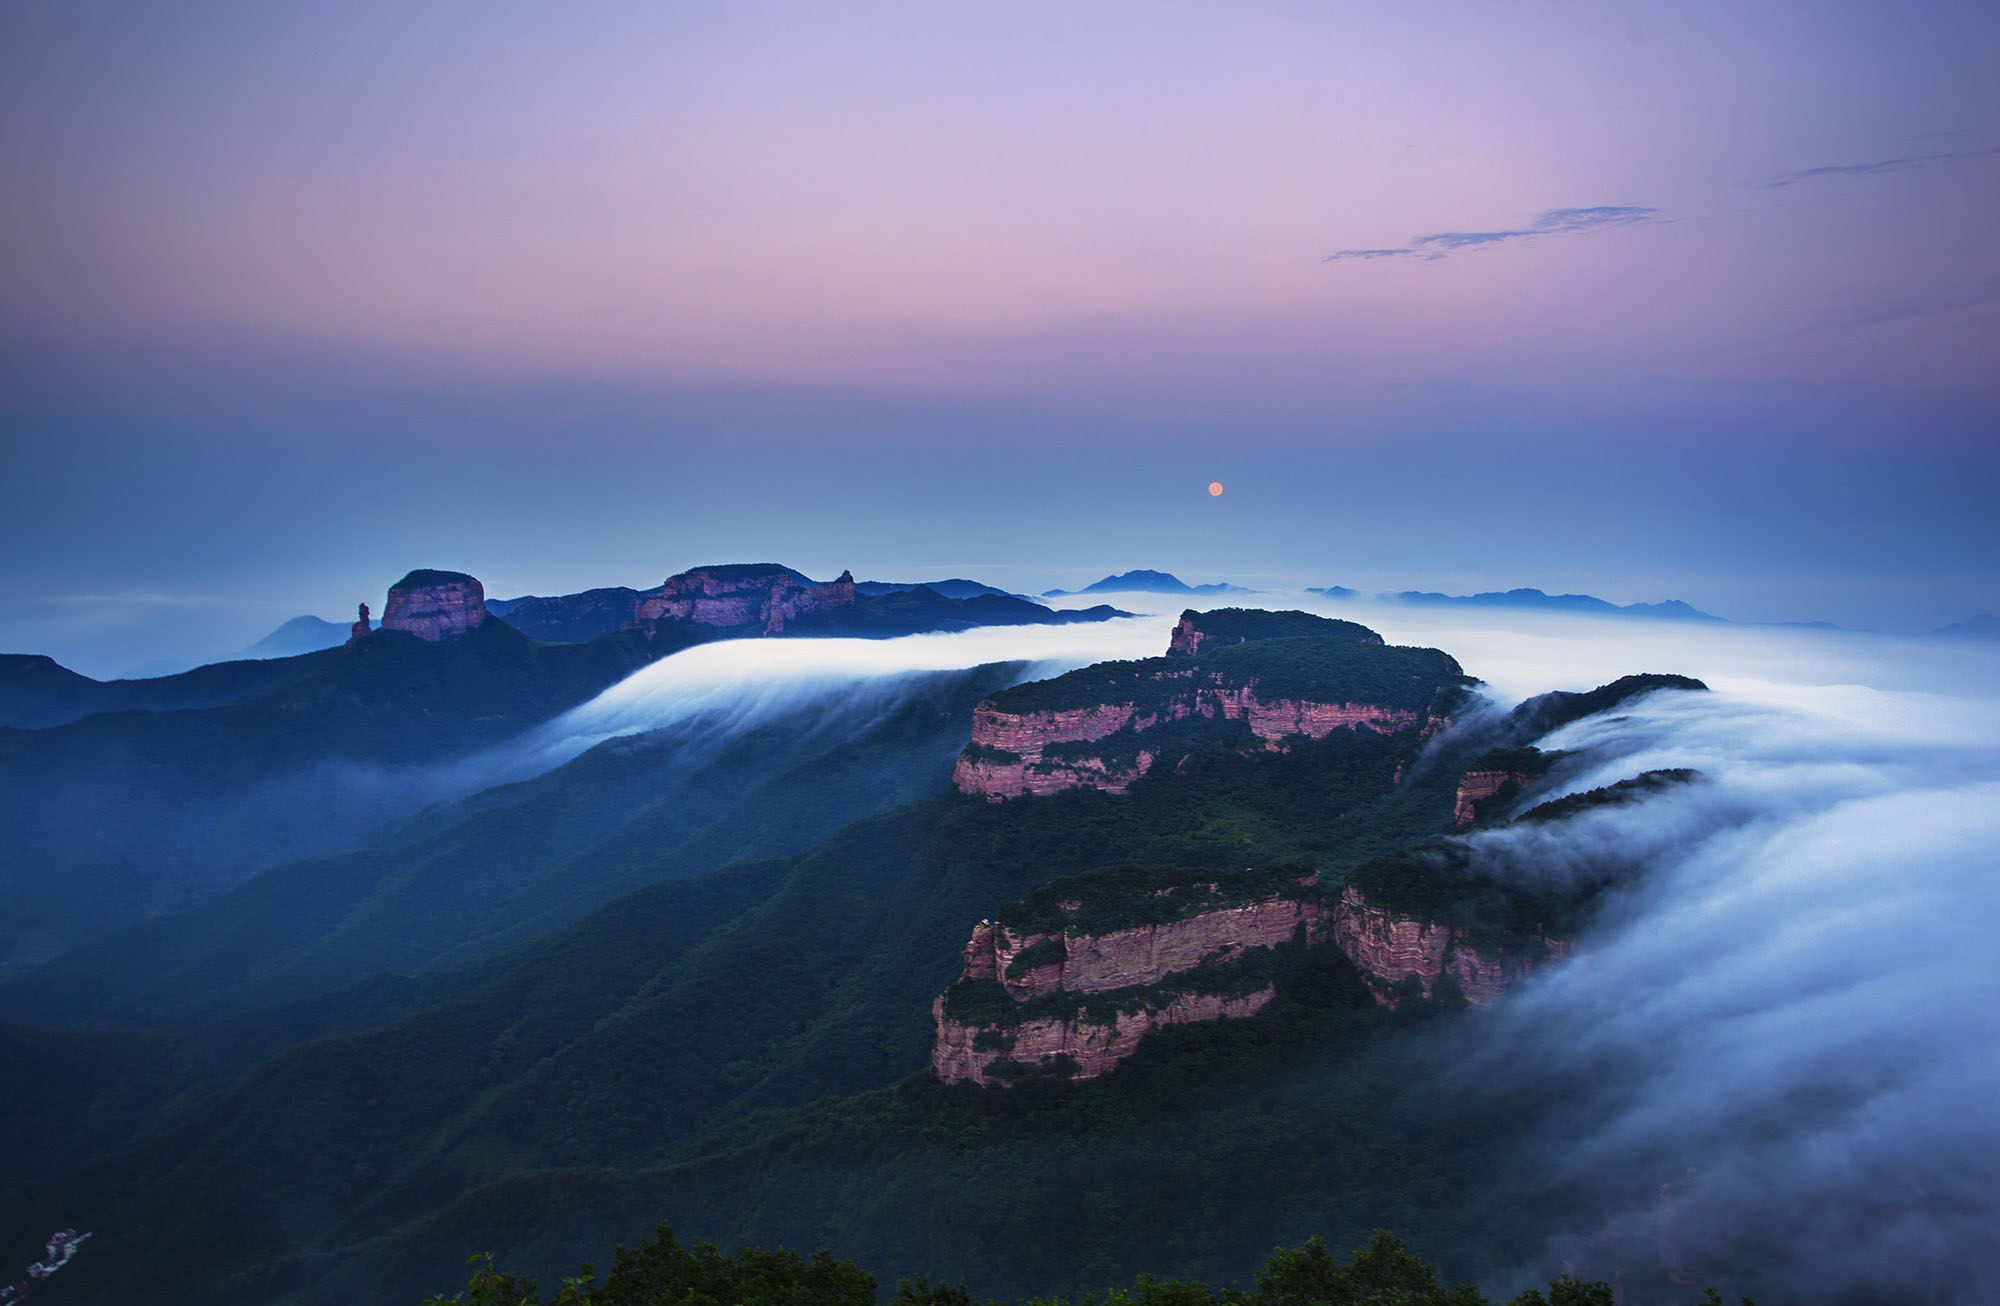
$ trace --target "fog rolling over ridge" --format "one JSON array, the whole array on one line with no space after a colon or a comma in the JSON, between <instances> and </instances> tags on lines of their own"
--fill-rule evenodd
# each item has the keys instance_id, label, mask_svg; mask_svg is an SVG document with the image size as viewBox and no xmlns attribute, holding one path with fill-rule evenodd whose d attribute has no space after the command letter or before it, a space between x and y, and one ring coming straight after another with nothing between
<instances>
[{"instance_id":1,"label":"fog rolling over ridge","mask_svg":"<svg viewBox=\"0 0 2000 1306\"><path fill-rule=\"evenodd\" d=\"M700 718L709 728L726 732L750 728L804 702L845 697L848 708L885 707L895 699L899 680L917 673L965 669L1000 662L1025 662L1024 679L1038 679L1101 660L1151 656L1163 651L1173 619L1157 615L1064 626L1008 626L877 639L848 638L752 639L701 644L645 666L591 700L466 764L465 780L483 784L547 771L609 738L658 730Z\"/></svg>"},{"instance_id":2,"label":"fog rolling over ridge","mask_svg":"<svg viewBox=\"0 0 2000 1306\"><path fill-rule=\"evenodd\" d=\"M1720 1282L1768 1301L1988 1303L2000 1299L2000 1267L1991 1255L2000 1206L2000 978L1990 929L2000 910L1993 849L2000 844L2000 700L1995 652L1844 633L1647 627L1566 619L1433 631L1473 671L1499 682L1590 683L1611 666L1702 675L1714 694L1658 694L1555 734L1545 746L1587 750L1588 764L1558 770L1561 791L1581 791L1655 768L1695 767L1704 779L1631 804L1597 809L1550 829L1527 824L1470 834L1479 865L1498 878L1606 876L1618 882L1574 956L1464 1028L1476 1041L1454 1051L1466 1083L1526 1087L1544 1102L1543 1124L1500 1183L1574 1198L1569 1227L1551 1233L1540 1261L1495 1273L1522 1280L1569 1266L1590 1277L1661 1263L1683 1283ZM1372 616L1392 639L1412 637L1396 613Z\"/></svg>"}]
</instances>

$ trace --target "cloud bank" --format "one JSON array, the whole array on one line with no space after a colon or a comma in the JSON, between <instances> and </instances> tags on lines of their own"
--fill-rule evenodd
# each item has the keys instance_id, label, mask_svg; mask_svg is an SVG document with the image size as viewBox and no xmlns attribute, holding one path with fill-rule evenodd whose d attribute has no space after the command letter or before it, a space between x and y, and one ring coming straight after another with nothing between
<instances>
[{"instance_id":1,"label":"cloud bank","mask_svg":"<svg viewBox=\"0 0 2000 1306\"><path fill-rule=\"evenodd\" d=\"M1654 767L1697 767L1705 780L1551 827L1502 828L1469 837L1479 865L1498 878L1611 878L1620 886L1574 957L1474 1023L1476 1045L1461 1069L1469 1082L1527 1088L1547 1104L1540 1128L1501 1183L1561 1201L1574 1214L1512 1278L1572 1268L1588 1276L1717 1284L1770 1301L1941 1303L1962 1306L2000 1300L1990 1232L2000 1225L2000 981L1989 930L2000 909L1992 852L2000 839L2000 697L1991 688L2000 653L1942 654L1920 643L1837 633L1669 632L1720 686L1709 696L1663 693L1557 733L1548 743L1586 753L1563 787L1586 790ZM1596 658L1621 647L1650 664L1659 646L1600 622ZM1487 633L1489 646L1524 645L1520 629ZM1562 677L1560 647L1534 641ZM1480 670L1477 650L1458 649L1470 670Z\"/></svg>"},{"instance_id":2,"label":"cloud bank","mask_svg":"<svg viewBox=\"0 0 2000 1306\"><path fill-rule=\"evenodd\" d=\"M1007 662L1024 662L1023 679L1044 678L1097 661L1158 655L1165 649L1172 618L1140 617L1060 626L996 627L886 639L751 639L699 645L648 665L597 696L500 749L508 765L534 773L551 768L606 740L701 721L720 732L735 733L811 700L852 699L893 700L909 675Z\"/></svg>"}]
</instances>

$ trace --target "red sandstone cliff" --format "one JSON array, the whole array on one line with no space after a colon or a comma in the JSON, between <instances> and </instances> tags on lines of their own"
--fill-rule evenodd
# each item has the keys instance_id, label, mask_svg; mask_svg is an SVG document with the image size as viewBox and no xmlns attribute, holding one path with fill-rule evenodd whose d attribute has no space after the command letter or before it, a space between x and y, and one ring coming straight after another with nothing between
<instances>
[{"instance_id":1,"label":"red sandstone cliff","mask_svg":"<svg viewBox=\"0 0 2000 1306\"><path fill-rule=\"evenodd\" d=\"M1522 772L1503 770L1468 770L1461 777L1456 794L1454 824L1459 827L1470 825L1480 818L1479 804L1507 793L1517 794L1535 778Z\"/></svg>"},{"instance_id":2,"label":"red sandstone cliff","mask_svg":"<svg viewBox=\"0 0 2000 1306\"><path fill-rule=\"evenodd\" d=\"M1207 634L1200 627L1193 611L1184 612L1171 635L1168 649L1169 655L1194 656Z\"/></svg>"},{"instance_id":3,"label":"red sandstone cliff","mask_svg":"<svg viewBox=\"0 0 2000 1306\"><path fill-rule=\"evenodd\" d=\"M953 781L959 792L994 800L1087 787L1120 794L1158 760L1155 752L1141 747L1129 761L1115 762L1066 749L1059 760L1044 757L1050 745L1097 741L1128 727L1140 733L1162 722L1197 716L1218 720L1243 720L1267 750L1282 749L1287 739L1300 735L1319 740L1337 729L1366 729L1386 736L1422 726L1426 735L1443 724L1416 712L1360 703L1327 703L1293 699L1260 700L1253 685L1239 690L1189 680L1188 688L1157 711L1140 716L1133 704L1107 704L1050 712L1009 713L985 702L974 712L971 745L955 765Z\"/></svg>"},{"instance_id":4,"label":"red sandstone cliff","mask_svg":"<svg viewBox=\"0 0 2000 1306\"><path fill-rule=\"evenodd\" d=\"M1269 1003L1275 992L1267 987L1244 995L1180 994L1135 1012L1121 1012L1105 1023L1078 1016L1065 1019L1030 1019L1008 1028L1003 1045L982 1046L983 1027L958 1025L944 1016L946 998L941 994L932 1004L938 1032L931 1063L933 1071L942 1082L1000 1086L1009 1082L1005 1071L1014 1066L1040 1067L1066 1057L1074 1066L1073 1080L1099 1076L1129 1057L1151 1030L1174 1025L1253 1015Z\"/></svg>"},{"instance_id":5,"label":"red sandstone cliff","mask_svg":"<svg viewBox=\"0 0 2000 1306\"><path fill-rule=\"evenodd\" d=\"M1456 795L1454 822L1458 828L1470 825L1507 806L1525 790L1545 776L1562 754L1544 752L1536 747L1491 750L1473 761L1461 776Z\"/></svg>"},{"instance_id":6,"label":"red sandstone cliff","mask_svg":"<svg viewBox=\"0 0 2000 1306\"><path fill-rule=\"evenodd\" d=\"M390 588L379 629L401 631L433 643L475 629L488 619L483 587L477 579L464 573L421 570L412 572ZM354 625L354 638L362 636L365 617Z\"/></svg>"},{"instance_id":7,"label":"red sandstone cliff","mask_svg":"<svg viewBox=\"0 0 2000 1306\"><path fill-rule=\"evenodd\" d=\"M1416 979L1425 998L1432 996L1439 980L1448 974L1458 983L1469 1005L1488 1006L1515 980L1545 964L1562 960L1568 945L1553 939L1542 938L1521 949L1487 948L1474 944L1449 926L1428 922L1375 905L1352 886L1343 889L1331 926L1332 939L1369 980L1379 1002L1394 1008L1406 980Z\"/></svg>"},{"instance_id":8,"label":"red sandstone cliff","mask_svg":"<svg viewBox=\"0 0 2000 1306\"><path fill-rule=\"evenodd\" d=\"M1276 996L1272 985L1250 988L1179 986L1171 982L1203 967L1225 966L1251 949L1294 943L1336 946L1364 976L1378 1003L1394 1008L1416 991L1427 1000L1448 975L1473 1007L1489 1005L1520 977L1567 954L1566 945L1544 937L1511 949L1477 943L1452 928L1377 906L1350 886L1332 904L1311 892L1318 878L1311 873L1296 881L1303 893L1281 892L1172 920L1092 933L1073 929L1016 933L989 920L978 924L965 948L960 984L1005 996L997 1011L991 1001L966 1020L953 1017L955 988L934 1000L933 1072L944 1082L1002 1085L1023 1074L1060 1066L1071 1079L1087 1079L1106 1073L1128 1058L1150 1031L1178 1024L1255 1015Z\"/></svg>"},{"instance_id":9,"label":"red sandstone cliff","mask_svg":"<svg viewBox=\"0 0 2000 1306\"><path fill-rule=\"evenodd\" d=\"M641 630L649 632L658 621L671 620L724 628L755 628L766 634L780 634L788 623L808 614L851 605L857 600L852 571L845 571L833 582L818 584L806 582L784 567L772 566L700 567L669 578L657 592L643 596L635 602L634 621Z\"/></svg>"},{"instance_id":10,"label":"red sandstone cliff","mask_svg":"<svg viewBox=\"0 0 2000 1306\"><path fill-rule=\"evenodd\" d=\"M1153 989L1173 976L1236 959L1247 949L1324 937L1328 913L1314 899L1275 895L1182 918L1093 934L1073 931L1013 934L1004 926L982 921L966 946L961 983L997 981L1012 1004L1027 1004L1023 1018L1002 1023L961 1022L948 1015L949 994L939 995L932 1007L937 1029L932 1068L944 1082L1006 1084L1009 1069L1042 1067L1058 1057L1073 1061L1071 1078L1086 1079L1108 1072L1133 1052L1148 1032L1172 1025L1256 1014L1275 994L1269 985L1242 992L1194 992ZM1047 1011L1065 995L1118 997L1116 1003L1077 1004L1066 1010ZM1309 888L1318 878L1309 874L1299 882Z\"/></svg>"}]
</instances>

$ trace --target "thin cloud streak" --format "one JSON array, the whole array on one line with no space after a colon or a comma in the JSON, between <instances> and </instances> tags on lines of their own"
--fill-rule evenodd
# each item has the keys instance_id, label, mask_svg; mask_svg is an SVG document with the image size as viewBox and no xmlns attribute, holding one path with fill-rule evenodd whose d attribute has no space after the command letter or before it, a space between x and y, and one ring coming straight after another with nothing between
<instances>
[{"instance_id":1,"label":"thin cloud streak","mask_svg":"<svg viewBox=\"0 0 2000 1306\"><path fill-rule=\"evenodd\" d=\"M1646 206L1600 205L1553 209L1540 214L1530 227L1487 231L1449 231L1413 236L1406 247L1347 249L1322 257L1322 263L1355 259L1413 258L1429 262L1439 261L1460 250L1479 248L1505 242L1587 232L1607 227L1636 225L1663 221L1663 211Z\"/></svg>"},{"instance_id":2,"label":"thin cloud streak","mask_svg":"<svg viewBox=\"0 0 2000 1306\"><path fill-rule=\"evenodd\" d=\"M1916 170L1938 164L1948 164L1975 160L2000 155L2000 146L1983 150L1948 152L1902 157L1856 164L1829 165L1810 168L1782 175L1763 184L1763 189L1780 189L1818 178L1875 176Z\"/></svg>"}]
</instances>

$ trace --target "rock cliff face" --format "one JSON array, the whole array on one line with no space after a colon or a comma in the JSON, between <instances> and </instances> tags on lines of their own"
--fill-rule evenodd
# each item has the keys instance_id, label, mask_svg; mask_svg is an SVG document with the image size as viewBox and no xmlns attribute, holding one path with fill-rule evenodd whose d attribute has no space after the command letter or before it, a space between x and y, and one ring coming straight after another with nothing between
<instances>
[{"instance_id":1,"label":"rock cliff face","mask_svg":"<svg viewBox=\"0 0 2000 1306\"><path fill-rule=\"evenodd\" d=\"M1307 871L1281 887L1245 901L1228 900L1222 884L1204 886L1226 899L1216 906L1173 918L1113 928L1017 928L981 921L965 947L961 980L934 1001L933 1072L944 1082L996 1086L1041 1073L1083 1080L1107 1073L1132 1054L1149 1032L1174 1025L1255 1015L1274 999L1278 987L1241 965L1266 950L1288 945L1337 948L1360 973L1377 1003L1390 1007L1430 998L1448 977L1471 1006L1487 1006L1523 975L1566 956L1566 944L1543 936L1503 945L1477 941L1452 927L1382 907L1350 885L1335 898L1320 894L1316 874ZM1081 899L1060 904L1070 918L1087 908ZM1156 890L1163 899L1188 890Z\"/></svg>"},{"instance_id":2,"label":"rock cliff face","mask_svg":"<svg viewBox=\"0 0 2000 1306\"><path fill-rule=\"evenodd\" d=\"M462 634L483 624L489 616L485 606L483 585L475 578L463 573L428 570L412 571L390 589L380 625L381 630L399 630L431 642ZM355 633L359 636L361 622L356 622Z\"/></svg>"},{"instance_id":3,"label":"rock cliff face","mask_svg":"<svg viewBox=\"0 0 2000 1306\"><path fill-rule=\"evenodd\" d=\"M1455 661L1437 650L1388 647L1367 627L1301 613L1226 609L1183 613L1165 656L1129 662L1102 663L1046 681L1016 687L981 704L972 722L971 741L954 770L957 790L993 801L1084 787L1120 793L1163 760L1172 766L1198 748L1279 751L1344 730L1385 738L1410 732L1413 746L1449 722L1447 714L1468 682Z\"/></svg>"},{"instance_id":4,"label":"rock cliff face","mask_svg":"<svg viewBox=\"0 0 2000 1306\"><path fill-rule=\"evenodd\" d=\"M1331 926L1332 939L1364 975L1380 1002L1394 1008L1415 980L1425 998L1432 996L1441 977L1452 977L1471 1006L1488 1006L1517 978L1567 955L1567 944L1543 937L1517 948L1481 947L1448 925L1423 920L1376 905L1351 885L1343 890Z\"/></svg>"},{"instance_id":5,"label":"rock cliff face","mask_svg":"<svg viewBox=\"0 0 2000 1306\"><path fill-rule=\"evenodd\" d=\"M1462 829L1505 808L1545 775L1561 755L1528 748L1494 749L1475 760L1461 775L1455 798L1454 825Z\"/></svg>"},{"instance_id":6,"label":"rock cliff face","mask_svg":"<svg viewBox=\"0 0 2000 1306\"><path fill-rule=\"evenodd\" d=\"M1468 770L1461 776L1456 795L1454 815L1454 824L1459 827L1470 825L1479 818L1479 804L1509 792L1518 793L1531 782L1532 777L1519 772L1500 770Z\"/></svg>"},{"instance_id":7,"label":"rock cliff face","mask_svg":"<svg viewBox=\"0 0 2000 1306\"><path fill-rule=\"evenodd\" d=\"M1146 747L1094 755L1064 749L1049 757L1051 746L1099 741L1129 729L1140 736L1157 725L1194 718L1244 722L1266 750L1279 750L1293 737L1323 738L1336 729L1367 730L1384 736L1421 728L1426 735L1444 723L1420 711L1353 702L1319 702L1292 698L1260 699L1254 687L1234 689L1197 681L1181 672L1188 684L1169 701L1144 711L1135 703L1106 703L1083 708L1015 713L990 700L974 712L971 743L955 765L953 781L959 792L995 800L1086 787L1119 794L1152 767L1160 755ZM1174 673L1162 673L1161 680L1175 679Z\"/></svg>"},{"instance_id":8,"label":"rock cliff face","mask_svg":"<svg viewBox=\"0 0 2000 1306\"><path fill-rule=\"evenodd\" d=\"M990 921L979 923L966 947L961 981L932 1004L937 1031L932 1068L944 1082L992 1085L1053 1068L1076 1080L1102 1075L1131 1055L1148 1032L1173 1025L1256 1014L1275 996L1271 983L1246 983L1229 969L1247 950L1325 938L1330 915L1310 893L1280 892L1183 917L1094 932L1076 930L1014 931ZM984 1010L968 1014L956 998L969 992L986 994ZM1296 880L1296 890L1312 890L1318 877L1308 872Z\"/></svg>"},{"instance_id":9,"label":"rock cliff face","mask_svg":"<svg viewBox=\"0 0 2000 1306\"><path fill-rule=\"evenodd\" d=\"M1069 1079L1089 1079L1106 1072L1133 1054L1151 1030L1175 1025L1254 1015L1272 1000L1274 990L1267 987L1243 995L1181 994L1103 1022L1082 1017L1030 1019L1008 1027L1004 1034L952 1022L944 1014L946 999L942 994L932 1004L939 1031L932 1058L932 1070L942 1082L1002 1087L1025 1073L1056 1067L1070 1071Z\"/></svg>"},{"instance_id":10,"label":"rock cliff face","mask_svg":"<svg viewBox=\"0 0 2000 1306\"><path fill-rule=\"evenodd\" d=\"M833 582L816 584L785 567L772 564L745 564L697 568L669 578L660 590L640 597L634 605L634 622L640 630L650 632L661 621L676 621L721 628L754 630L764 634L781 634L787 623L805 615L854 605L857 596L852 572L845 571Z\"/></svg>"}]
</instances>

